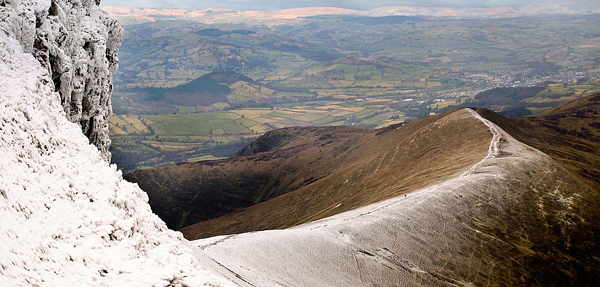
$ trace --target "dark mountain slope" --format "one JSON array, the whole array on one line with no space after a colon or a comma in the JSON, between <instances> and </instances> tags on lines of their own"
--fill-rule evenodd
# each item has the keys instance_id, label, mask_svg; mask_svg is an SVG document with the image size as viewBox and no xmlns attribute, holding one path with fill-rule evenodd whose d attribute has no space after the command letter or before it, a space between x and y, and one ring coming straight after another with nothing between
<instances>
[{"instance_id":1,"label":"dark mountain slope","mask_svg":"<svg viewBox=\"0 0 600 287\"><path fill-rule=\"evenodd\" d=\"M215 271L233 278L243 278L245 286L283 285L307 286L595 286L600 272L600 202L598 120L599 96L591 96L560 105L537 118L507 118L481 108L478 115L466 108L397 127L373 131L348 128L300 128L281 130L262 138L241 151L237 157L217 162L223 166L217 188L235 181L235 172L260 172L269 168L286 187L264 201L215 218L199 222L181 229L187 238L201 238L219 234L230 235L205 239L194 242L208 263L216 264ZM210 174L212 162L197 172L187 164L177 165L185 169L164 168L159 184L184 177L200 182ZM212 189L190 185L189 194L195 195L198 202L220 192L218 188ZM338 129L345 131L347 135L327 141L333 135L338 136ZM174 194L165 189L161 194L171 201ZM283 228L287 229L235 234L240 232ZM249 187L244 191L252 194L257 189ZM306 181L307 174L316 177Z\"/></svg>"},{"instance_id":2,"label":"dark mountain slope","mask_svg":"<svg viewBox=\"0 0 600 287\"><path fill-rule=\"evenodd\" d=\"M170 228L177 229L204 220L214 218L269 199L299 188L327 175L331 172L325 160L318 162L319 158L334 161L341 150L370 131L345 127L311 127L307 128L290 128L272 131L262 136L243 150L250 154L254 152L263 151L246 157L237 157L221 160L161 166L153 169L136 171L125 175L126 179L138 183L149 195L152 208L167 224Z\"/></svg>"},{"instance_id":3,"label":"dark mountain slope","mask_svg":"<svg viewBox=\"0 0 600 287\"><path fill-rule=\"evenodd\" d=\"M188 238L198 238L216 235L288 227L322 218L409 192L418 188L434 184L459 175L486 155L491 137L488 128L464 110L453 112L382 130L365 130L346 127L284 129L269 133L239 153L251 155L235 157L227 160L165 166L149 170L139 171L126 175L127 179L139 183L142 188L148 192L152 209L172 227L176 228L202 222L182 230ZM242 207L248 208L211 220L207 220L236 210ZM289 133L288 139L282 133Z\"/></svg>"},{"instance_id":4,"label":"dark mountain slope","mask_svg":"<svg viewBox=\"0 0 600 287\"><path fill-rule=\"evenodd\" d=\"M562 188L571 189L571 197L567 202L564 197L551 192L545 195L550 200L550 204L544 206L543 218L535 219L541 221L547 221L544 227L540 226L540 232L545 236L530 237L527 241L532 247L534 261L543 262L554 256L552 263L547 262L541 269L534 272L540 274L539 282L546 280L546 284L554 285L547 279L552 277L549 273L558 266L570 279L588 283L577 283L588 286L600 272L600 223L600 95L593 95L560 104L537 117L505 118L488 110L480 109L478 112L501 127L518 140L544 152L578 177L581 183L569 183L558 181L556 189ZM551 226L558 226L565 223L572 228L567 232L541 232ZM561 215L566 210L565 202L576 217ZM539 166L537 168L548 174L554 173L557 169L549 169ZM540 205L539 199L537 203L525 198L523 204ZM557 215L553 219L545 216L553 212ZM531 183L532 187L544 180L540 179ZM520 225L517 221L514 226ZM528 215L520 215L524 218Z\"/></svg>"}]
</instances>

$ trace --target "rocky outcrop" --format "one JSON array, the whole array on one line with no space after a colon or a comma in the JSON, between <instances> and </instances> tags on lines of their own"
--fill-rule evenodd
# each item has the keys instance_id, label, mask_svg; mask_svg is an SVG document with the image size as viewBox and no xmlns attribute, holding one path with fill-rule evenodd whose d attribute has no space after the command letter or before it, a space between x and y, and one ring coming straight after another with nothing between
<instances>
[{"instance_id":1,"label":"rocky outcrop","mask_svg":"<svg viewBox=\"0 0 600 287\"><path fill-rule=\"evenodd\" d=\"M108 141L104 128L106 119L110 113L110 74L116 65L115 52L119 44L121 32L117 24L98 10L97 2L28 0L19 2L0 0L0 286L232 286L215 275L206 271L180 234L170 230L149 208L147 195L136 185L123 180L120 171L106 162ZM90 141L100 145L101 151L90 145ZM81 132L82 126L89 139Z\"/></svg>"},{"instance_id":2,"label":"rocky outcrop","mask_svg":"<svg viewBox=\"0 0 600 287\"><path fill-rule=\"evenodd\" d=\"M60 0L30 1L7 0L0 3L2 21L9 25L12 31L26 53L31 53L50 74L54 90L59 93L61 101L66 117L72 122L78 123L91 143L97 147L106 161L110 161L108 127L108 119L111 114L112 75L118 64L117 52L123 37L123 30L116 20L112 19L98 7L100 0Z\"/></svg>"}]
</instances>

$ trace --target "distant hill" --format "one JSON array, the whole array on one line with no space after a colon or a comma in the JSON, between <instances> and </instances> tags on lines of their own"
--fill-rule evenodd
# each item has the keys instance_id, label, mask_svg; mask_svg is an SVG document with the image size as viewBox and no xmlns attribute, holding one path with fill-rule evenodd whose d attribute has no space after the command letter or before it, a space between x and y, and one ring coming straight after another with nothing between
<instances>
[{"instance_id":1,"label":"distant hill","mask_svg":"<svg viewBox=\"0 0 600 287\"><path fill-rule=\"evenodd\" d=\"M545 87L517 87L515 88L509 87L505 88L496 88L482 92L476 95L475 99L479 101L484 105L488 106L499 105L515 105L527 98L533 97L537 94L545 89Z\"/></svg>"},{"instance_id":2,"label":"distant hill","mask_svg":"<svg viewBox=\"0 0 600 287\"><path fill-rule=\"evenodd\" d=\"M406 16L402 15L386 16L377 17L363 16L341 15L318 15L314 16L305 17L310 19L331 20L341 20L345 22L349 22L372 26L379 25L393 25L402 24L409 21L416 22L420 21L424 21L424 19L420 17Z\"/></svg>"},{"instance_id":3,"label":"distant hill","mask_svg":"<svg viewBox=\"0 0 600 287\"><path fill-rule=\"evenodd\" d=\"M542 3L531 5L514 7L470 8L424 7L390 6L377 8L372 10L364 11L346 9L331 7L308 7L275 11L244 11L225 9L188 10L178 9L165 9L122 7L102 7L110 15L128 23L135 23L168 19L186 19L206 23L236 23L265 24L269 25L294 22L303 17L317 17L362 16L361 18L382 18L407 17L403 15L415 15L433 17L442 17L458 19L471 18L502 18L546 14L581 14L600 11L600 7L591 3L584 5L577 5L571 2L566 7L564 3ZM363 15L374 16L367 17Z\"/></svg>"},{"instance_id":4,"label":"distant hill","mask_svg":"<svg viewBox=\"0 0 600 287\"><path fill-rule=\"evenodd\" d=\"M164 101L176 104L194 106L204 106L219 102L227 102L227 97L233 90L228 86L238 81L255 82L250 78L234 72L213 72L197 78L187 83L170 88L142 88L137 89L147 94L146 100L157 101Z\"/></svg>"},{"instance_id":5,"label":"distant hill","mask_svg":"<svg viewBox=\"0 0 600 287\"><path fill-rule=\"evenodd\" d=\"M208 29L203 29L196 32L196 34L203 36L220 37L218 36L229 35L233 34L246 35L254 34L257 33L251 30L239 30L225 31L215 28L206 28Z\"/></svg>"},{"instance_id":6,"label":"distant hill","mask_svg":"<svg viewBox=\"0 0 600 287\"><path fill-rule=\"evenodd\" d=\"M250 83L254 83L254 80L249 77L243 75L235 72L225 71L221 71L223 72L213 72L202 77L207 77L211 79L215 82L221 84L225 84L230 85L235 83L239 81L242 81ZM187 84L183 86L188 85L193 85L191 86L197 85L192 82Z\"/></svg>"},{"instance_id":7,"label":"distant hill","mask_svg":"<svg viewBox=\"0 0 600 287\"><path fill-rule=\"evenodd\" d=\"M509 117L527 116L535 114L531 110L544 110L566 101L579 97L587 92L582 93L577 91L576 85L569 86L565 84L558 84L550 82L528 87L498 87L488 90L480 92L473 98L458 104L448 105L438 111L442 112L461 107L482 107L497 111L502 115Z\"/></svg>"},{"instance_id":8,"label":"distant hill","mask_svg":"<svg viewBox=\"0 0 600 287\"><path fill-rule=\"evenodd\" d=\"M384 16L382 17L347 17L343 18L344 21L362 24L365 25L389 25L402 24L408 21L423 21L423 19L419 17L399 16Z\"/></svg>"}]
</instances>

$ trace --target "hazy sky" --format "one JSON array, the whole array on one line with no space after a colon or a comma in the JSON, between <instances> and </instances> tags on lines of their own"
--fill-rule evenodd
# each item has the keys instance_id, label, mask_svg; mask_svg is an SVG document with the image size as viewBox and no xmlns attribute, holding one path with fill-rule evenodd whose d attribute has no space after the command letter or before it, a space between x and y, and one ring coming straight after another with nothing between
<instances>
[{"instance_id":1,"label":"hazy sky","mask_svg":"<svg viewBox=\"0 0 600 287\"><path fill-rule=\"evenodd\" d=\"M470 7L476 8L487 7L512 6L519 6L536 3L565 2L560 0L452 0L448 1L438 0L218 0L202 1L188 0L131 0L127 1L117 0L102 0L101 6L115 6L152 7L163 7L187 9L224 8L228 8L238 10L278 10L290 8L307 7L336 7L353 9L366 10L384 6L420 6L459 7L463 8Z\"/></svg>"}]
</instances>

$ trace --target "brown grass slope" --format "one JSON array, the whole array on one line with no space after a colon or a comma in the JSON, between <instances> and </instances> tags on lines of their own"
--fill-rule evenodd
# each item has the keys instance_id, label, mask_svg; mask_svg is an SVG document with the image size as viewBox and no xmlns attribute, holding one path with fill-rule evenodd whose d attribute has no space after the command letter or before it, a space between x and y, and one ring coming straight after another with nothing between
<instances>
[{"instance_id":1,"label":"brown grass slope","mask_svg":"<svg viewBox=\"0 0 600 287\"><path fill-rule=\"evenodd\" d=\"M280 270L266 274L298 286L317 286L313 284L295 284L311 278L345 277L356 286L393 286L416 285L445 286L467 285L482 286L596 286L600 270L600 143L599 120L600 94L562 104L535 118L506 118L482 108L478 112L518 140L547 154L552 158L516 142L507 135L500 143L500 154L490 159L476 171L474 177L460 177L458 186L430 197L426 194L414 193L396 200L404 208L379 215L378 219L363 217L340 227L327 227L327 221L322 222L321 231L304 230L291 236L273 231L229 236L222 241L232 240L231 245L208 244L204 250L211 256L227 258L226 268L251 276L270 262L279 262ZM491 134L487 126L463 109L387 129L371 131L345 127L284 129L267 135L241 151L240 156L221 161L167 166L134 174L153 200L168 210L182 203L193 209L197 204L221 208L222 216L199 222L181 229L188 239L294 226L377 202L455 178L484 157L490 144ZM226 200L232 196L249 197L245 207L233 208ZM268 184L256 186L256 175L264 175ZM427 198L417 203L412 207L412 196ZM354 263L359 267L354 273L348 270ZM405 265L419 267L421 271L417 272ZM188 183L184 188L176 185L183 182ZM322 272L313 277L309 272ZM224 256L232 251L235 256ZM294 229L281 231L294 233ZM348 240L353 244L343 245Z\"/></svg>"},{"instance_id":2,"label":"brown grass slope","mask_svg":"<svg viewBox=\"0 0 600 287\"><path fill-rule=\"evenodd\" d=\"M281 229L323 218L393 197L458 176L485 156L491 139L491 134L487 127L464 111L456 111L384 130L368 131L361 136L332 148L333 152L325 151L318 145L306 150L306 154L297 154L298 161L309 164L302 164L301 169L304 173L315 168L321 175L311 182L269 200L221 217L197 223L181 230L188 239L195 239L219 235L271 229ZM292 178L297 178L300 174L288 174Z\"/></svg>"},{"instance_id":3,"label":"brown grass slope","mask_svg":"<svg viewBox=\"0 0 600 287\"><path fill-rule=\"evenodd\" d=\"M161 166L153 169L136 171L125 175L126 179L137 183L148 193L153 211L161 217L170 228L177 229L201 221L217 217L269 199L299 188L327 175L332 168L328 165L333 163L345 148L350 145L358 138L369 132L368 130L343 127L311 127L307 128L290 128L272 131L262 136L239 153L247 153L248 156L235 156L228 159Z\"/></svg>"},{"instance_id":4,"label":"brown grass slope","mask_svg":"<svg viewBox=\"0 0 600 287\"><path fill-rule=\"evenodd\" d=\"M222 265L221 273L244 279L248 286L536 286L597 286L600 273L598 226L597 190L547 155L516 140L505 131L490 124L496 135L498 150L467 173L443 183L372 205L289 229L247 233L207 239L194 242L208 257ZM486 112L491 117L502 118Z\"/></svg>"},{"instance_id":5,"label":"brown grass slope","mask_svg":"<svg viewBox=\"0 0 600 287\"><path fill-rule=\"evenodd\" d=\"M233 157L225 160L171 165L126 174L125 179L138 183L149 195L152 208L170 227L176 229L198 223L182 230L187 238L194 239L218 235L288 227L335 214L399 195L421 187L439 182L459 174L485 156L491 135L485 126L473 118L461 113L449 113L382 130L368 130L345 127L323 127L291 128L270 132L239 153L250 155Z\"/></svg>"},{"instance_id":6,"label":"brown grass slope","mask_svg":"<svg viewBox=\"0 0 600 287\"><path fill-rule=\"evenodd\" d=\"M596 188L600 188L600 95L593 95L560 104L537 117L506 118L484 109L480 109L479 113L500 126L518 140L535 148L547 154L580 177L587 183Z\"/></svg>"},{"instance_id":7,"label":"brown grass slope","mask_svg":"<svg viewBox=\"0 0 600 287\"><path fill-rule=\"evenodd\" d=\"M571 213L582 220L565 215L564 197L551 194L543 195L548 199L541 214L530 211L541 205L536 197L524 197L513 209L518 216L513 218L536 222L546 222L534 229L500 233L495 235L508 241L522 241L523 245L530 246L531 253L527 263L537 268L531 271L531 275L536 281L551 285L555 284L549 278L561 278L565 282L578 282L583 286L594 285L600 270L600 95L593 95L558 105L538 117L506 118L487 110L480 109L479 113L501 127L518 140L547 154L580 179L582 183L557 183L571 190L571 197L575 200L570 205ZM565 222L572 228L567 232L559 232L557 227ZM517 228L524 226L519 220L506 223ZM540 178L538 182L532 182L530 186L535 186L545 179ZM538 236L521 236L525 234L535 234ZM558 271L562 274L550 274Z\"/></svg>"}]
</instances>

